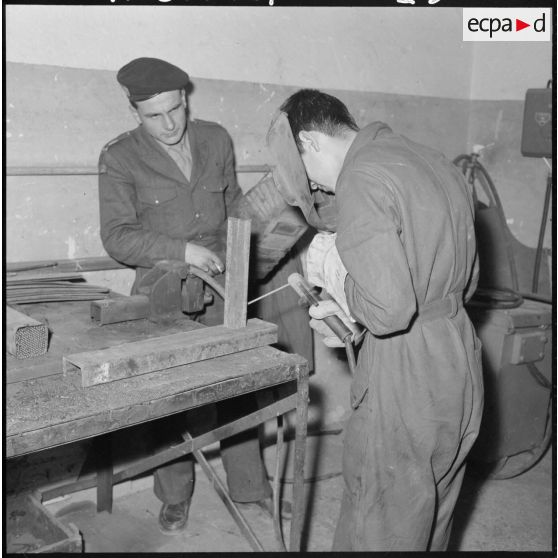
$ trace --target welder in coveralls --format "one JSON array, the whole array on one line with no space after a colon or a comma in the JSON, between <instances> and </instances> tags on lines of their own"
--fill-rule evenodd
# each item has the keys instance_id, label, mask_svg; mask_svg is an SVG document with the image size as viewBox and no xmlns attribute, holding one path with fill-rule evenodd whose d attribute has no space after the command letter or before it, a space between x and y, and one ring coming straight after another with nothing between
<instances>
[{"instance_id":1,"label":"welder in coveralls","mask_svg":"<svg viewBox=\"0 0 558 558\"><path fill-rule=\"evenodd\" d=\"M345 484L339 521L334 536L333 551L407 551L446 550L453 512L464 474L464 461L477 436L482 413L483 397L480 344L463 304L475 291L478 276L472 192L456 169L441 154L393 132L385 123L375 122L360 130L342 101L317 90L299 90L280 107L287 116L308 177L317 188L336 194L337 230L332 234L318 233L308 250L308 276L335 299L310 310L313 328L325 333L323 317L343 308L349 317L366 328L351 388L352 413L345 430L343 470Z\"/></svg>"}]
</instances>

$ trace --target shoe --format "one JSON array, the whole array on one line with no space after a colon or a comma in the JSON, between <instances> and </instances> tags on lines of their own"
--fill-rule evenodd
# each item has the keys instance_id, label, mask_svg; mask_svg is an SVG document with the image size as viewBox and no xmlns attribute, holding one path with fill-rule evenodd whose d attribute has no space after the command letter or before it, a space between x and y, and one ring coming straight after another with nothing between
<instances>
[{"instance_id":1,"label":"shoe","mask_svg":"<svg viewBox=\"0 0 558 558\"><path fill-rule=\"evenodd\" d=\"M170 535L178 534L185 529L187 522L190 503L188 500L177 504L163 504L160 511L159 518L159 526L161 531L165 534L172 534Z\"/></svg>"},{"instance_id":2,"label":"shoe","mask_svg":"<svg viewBox=\"0 0 558 558\"><path fill-rule=\"evenodd\" d=\"M273 519L274 513L274 503L272 497L268 497L254 502L239 503L241 507L246 506L256 506L265 511ZM292 505L290 501L286 500L282 500L280 503L280 514L283 519L290 520L293 514Z\"/></svg>"}]
</instances>

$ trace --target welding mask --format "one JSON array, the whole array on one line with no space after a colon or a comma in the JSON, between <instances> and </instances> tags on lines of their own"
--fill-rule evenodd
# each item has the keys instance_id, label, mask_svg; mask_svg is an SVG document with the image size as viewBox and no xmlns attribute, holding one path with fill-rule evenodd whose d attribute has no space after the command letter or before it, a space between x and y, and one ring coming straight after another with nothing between
<instances>
[{"instance_id":1,"label":"welding mask","mask_svg":"<svg viewBox=\"0 0 558 558\"><path fill-rule=\"evenodd\" d=\"M279 192L287 204L299 207L308 223L318 229L331 231L335 230L335 210L334 197L320 192L312 192L310 188L308 178L293 135L287 116L284 112L279 111L272 121L267 136L267 145L272 158L273 170L273 178Z\"/></svg>"}]
</instances>

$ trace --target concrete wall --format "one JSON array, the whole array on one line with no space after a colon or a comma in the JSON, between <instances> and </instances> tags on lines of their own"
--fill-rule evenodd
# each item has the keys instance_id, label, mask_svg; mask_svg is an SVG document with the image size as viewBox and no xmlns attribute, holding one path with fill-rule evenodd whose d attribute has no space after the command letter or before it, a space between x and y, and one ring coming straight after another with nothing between
<instances>
[{"instance_id":1,"label":"concrete wall","mask_svg":"<svg viewBox=\"0 0 558 558\"><path fill-rule=\"evenodd\" d=\"M333 7L304 8L298 7L249 8L237 7L132 6L120 4L113 6L7 6L7 60L83 68L115 70L132 58L148 55L164 58L185 68L193 76L200 78L352 90L462 98L468 98L471 45L460 41L461 10L437 10L434 18L432 9L396 10L391 8ZM455 64L466 70L450 80L440 79L439 69Z\"/></svg>"},{"instance_id":2,"label":"concrete wall","mask_svg":"<svg viewBox=\"0 0 558 558\"><path fill-rule=\"evenodd\" d=\"M473 143L495 144L486 150L483 161L494 175L514 235L530 246L536 245L546 170L541 160L523 158L519 150L525 89L544 86L551 73L551 44L525 43L510 48L461 42L461 8L278 8L154 6L42 6L6 5L6 153L8 166L95 166L101 146L119 133L135 126L115 77L116 69L136 56L159 56L186 68L195 86L190 100L194 117L221 122L232 135L238 164L268 163L264 136L274 111L288 95L304 85L324 89L345 101L361 125L373 120L384 120L400 132L443 151L449 158L470 150ZM105 255L99 240L96 178L92 176L7 177L6 186L6 261L16 261ZM317 343L317 374L313 381L315 412L329 423L341 420L347 411L348 376L340 356ZM133 273L124 271L89 273L88 280L127 293ZM250 179L241 176L243 188L250 188Z\"/></svg>"}]
</instances>

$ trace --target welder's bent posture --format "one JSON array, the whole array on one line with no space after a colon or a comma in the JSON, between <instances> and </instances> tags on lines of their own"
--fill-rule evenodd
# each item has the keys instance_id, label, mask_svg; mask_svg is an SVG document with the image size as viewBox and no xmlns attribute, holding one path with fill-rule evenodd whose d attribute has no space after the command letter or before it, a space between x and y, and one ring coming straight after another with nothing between
<instances>
[{"instance_id":1,"label":"welder's bent posture","mask_svg":"<svg viewBox=\"0 0 558 558\"><path fill-rule=\"evenodd\" d=\"M353 412L346 428L343 464L345 486L341 511L334 538L333 550L405 551L444 550L447 546L453 512L464 474L464 460L478 434L483 402L480 344L462 303L475 291L478 274L472 193L457 170L439 153L395 133L386 125L377 121L359 130L347 109L340 100L315 90L301 90L290 97L281 108L287 115L309 178L323 190L335 193L338 210L336 248L348 275L337 273L330 281L341 280L350 315L368 329L361 347L351 390ZM323 312L310 310L314 317L323 317Z\"/></svg>"}]
</instances>

